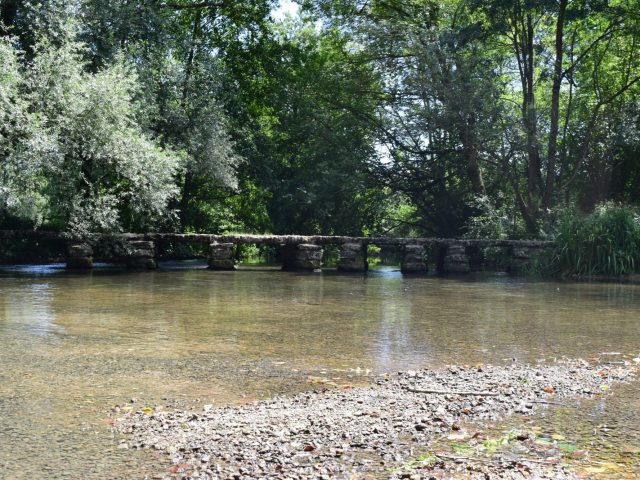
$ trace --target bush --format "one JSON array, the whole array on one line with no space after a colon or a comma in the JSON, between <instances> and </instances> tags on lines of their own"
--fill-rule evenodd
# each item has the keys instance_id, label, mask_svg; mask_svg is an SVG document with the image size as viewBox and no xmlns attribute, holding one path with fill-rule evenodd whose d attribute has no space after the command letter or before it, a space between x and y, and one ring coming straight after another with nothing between
<instances>
[{"instance_id":1,"label":"bush","mask_svg":"<svg viewBox=\"0 0 640 480\"><path fill-rule=\"evenodd\" d=\"M13 39L0 38L0 187L0 222L14 217L38 226L46 222L56 227L77 233L148 229L152 225L164 222L174 214L169 207L178 194L176 179L182 166L183 154L162 147L146 130L140 118L143 106L137 101L142 87L131 66L120 60L94 73L87 71L82 55L85 45L73 41L72 31L56 44L44 39L35 46L33 59L27 63L15 48Z\"/></svg>"},{"instance_id":2,"label":"bush","mask_svg":"<svg viewBox=\"0 0 640 480\"><path fill-rule=\"evenodd\" d=\"M624 275L640 271L640 215L630 207L609 203L605 203L598 206L592 214L585 216L570 213L560 219L556 236L557 247L552 262L556 264L562 274L572 274L581 276L598 275Z\"/></svg>"}]
</instances>

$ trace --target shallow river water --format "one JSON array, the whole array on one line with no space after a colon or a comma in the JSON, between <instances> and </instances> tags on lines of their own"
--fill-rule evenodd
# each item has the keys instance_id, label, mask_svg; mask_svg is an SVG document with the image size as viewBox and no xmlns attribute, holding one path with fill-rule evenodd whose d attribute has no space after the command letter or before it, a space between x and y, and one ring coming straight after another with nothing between
<instances>
[{"instance_id":1,"label":"shallow river water","mask_svg":"<svg viewBox=\"0 0 640 480\"><path fill-rule=\"evenodd\" d=\"M395 269L383 269L363 275L285 273L271 268L244 268L234 272L211 272L194 263L167 265L155 272L130 273L106 269L84 274L67 273L60 267L0 267L0 478L141 478L145 473L166 472L166 460L151 453L118 449L118 436L111 431L107 414L112 406L135 400L138 407L175 400L202 403L243 402L312 387L311 379L325 377L340 382L366 382L366 376L402 369L444 365L536 360L558 356L590 358L616 351L630 359L640 354L640 285L529 282L498 275L445 278L403 276ZM582 409L551 410L537 419L541 425L593 447L595 457L607 462L611 454L631 456L623 474L633 477L640 455L640 402L637 383L615 389L612 397L585 403Z\"/></svg>"}]
</instances>

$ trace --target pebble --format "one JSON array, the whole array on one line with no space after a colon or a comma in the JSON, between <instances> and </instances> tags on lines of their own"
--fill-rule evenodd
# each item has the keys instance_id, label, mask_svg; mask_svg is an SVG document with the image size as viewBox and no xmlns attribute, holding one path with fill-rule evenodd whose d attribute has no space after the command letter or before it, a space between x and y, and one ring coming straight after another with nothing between
<instances>
[{"instance_id":1,"label":"pebble","mask_svg":"<svg viewBox=\"0 0 640 480\"><path fill-rule=\"evenodd\" d=\"M582 391L605 393L599 387L621 381L629 381L634 375L635 367L593 365L576 359L534 366L513 363L503 366L484 365L480 367L453 366L442 370L413 370L392 375L370 387L328 390L312 394L306 392L291 396L281 396L247 405L214 409L207 404L199 414L192 409L161 412L152 415L136 412L120 421L116 428L131 438L131 446L146 448L160 447L177 464L193 466L188 478L195 480L237 478L250 478L306 480L319 478L346 479L356 476L418 479L433 476L449 478L465 471L473 478L522 478L523 473L510 462L479 463L441 458L423 477L407 467L415 457L417 447L424 449L438 436L460 430L460 422L481 422L499 420L517 411L530 415L537 410L538 402L549 401L548 389L553 385L553 398L575 398ZM561 466L551 467L552 477L547 476L548 465L524 461L530 478L573 479L573 473ZM117 448L128 448L126 441Z\"/></svg>"}]
</instances>

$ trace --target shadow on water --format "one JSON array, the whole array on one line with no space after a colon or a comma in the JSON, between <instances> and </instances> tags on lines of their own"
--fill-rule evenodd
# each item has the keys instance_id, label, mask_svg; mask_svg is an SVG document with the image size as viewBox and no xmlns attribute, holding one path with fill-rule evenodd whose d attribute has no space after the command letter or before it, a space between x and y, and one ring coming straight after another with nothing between
<instances>
[{"instance_id":1,"label":"shadow on water","mask_svg":"<svg viewBox=\"0 0 640 480\"><path fill-rule=\"evenodd\" d=\"M309 388L308 377L317 375L349 381L364 380L358 375L453 363L497 363L514 360L530 362L563 355L586 358L605 351L637 356L640 348L640 285L531 282L502 275L477 274L457 277L402 276L396 267L379 267L365 274L339 274L333 270L314 274L282 272L276 266L242 266L235 272L210 272L202 261L164 263L154 272L126 272L117 266L101 265L91 272L65 272L63 265L2 267L0 274L0 448L0 470L10 478L75 478L138 477L163 462L147 453L117 450L117 441L105 418L110 407L137 398L137 405L163 403L165 398L201 402L241 402ZM640 408L624 387L621 391L626 404L613 396L589 416L554 413L539 420L560 423L583 437L602 423L615 424L611 437L640 445Z\"/></svg>"}]
</instances>

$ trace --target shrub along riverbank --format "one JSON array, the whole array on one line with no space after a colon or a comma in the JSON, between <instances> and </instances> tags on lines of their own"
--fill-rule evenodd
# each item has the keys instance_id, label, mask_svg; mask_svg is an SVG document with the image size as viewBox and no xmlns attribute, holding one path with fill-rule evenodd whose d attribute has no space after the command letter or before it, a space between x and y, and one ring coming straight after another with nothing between
<instances>
[{"instance_id":1,"label":"shrub along riverbank","mask_svg":"<svg viewBox=\"0 0 640 480\"><path fill-rule=\"evenodd\" d=\"M545 277L556 276L585 278L594 276L609 277L619 277L640 273L640 214L631 207L609 203L605 203L597 207L593 213L586 215L572 213L561 216L557 224L554 238L556 246L551 255L545 254L536 259L529 272Z\"/></svg>"}]
</instances>

